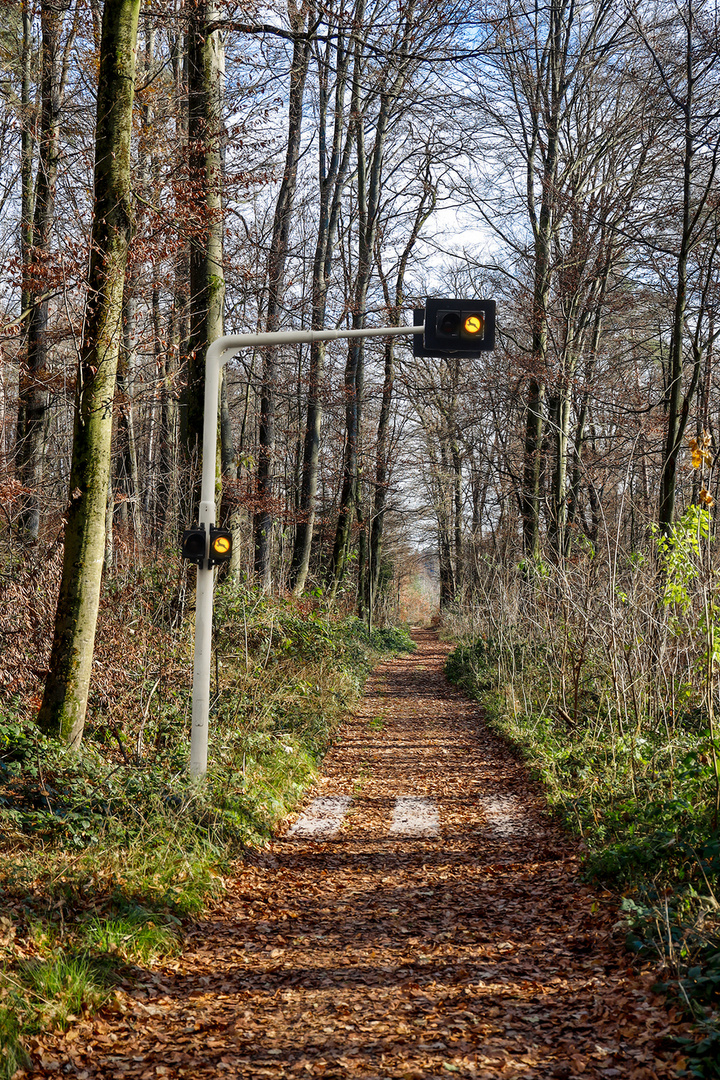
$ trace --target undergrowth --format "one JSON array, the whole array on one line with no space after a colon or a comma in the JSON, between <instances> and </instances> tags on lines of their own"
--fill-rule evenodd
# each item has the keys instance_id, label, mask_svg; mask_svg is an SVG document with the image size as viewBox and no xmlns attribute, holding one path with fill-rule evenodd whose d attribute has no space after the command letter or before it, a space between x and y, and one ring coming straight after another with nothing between
<instances>
[{"instance_id":1,"label":"undergrowth","mask_svg":"<svg viewBox=\"0 0 720 1080\"><path fill-rule=\"evenodd\" d=\"M191 637L187 623L179 625L171 588L151 571L106 592L98 667L84 742L76 753L43 736L29 717L35 704L32 694L8 696L0 714L0 819L3 913L0 923L0 1076L8 1078L26 1061L26 1048L39 1031L62 1027L106 1001L122 983L142 984L153 961L181 950L184 919L201 911L220 890L234 860L271 838L274 825L299 801L333 739L338 722L361 691L367 673L378 653L415 648L404 629L375 629L370 639L358 619L333 617L318 606L271 599L244 586L225 583L217 589L208 777L204 783L190 783L186 771L189 752Z\"/></svg>"},{"instance_id":2,"label":"undergrowth","mask_svg":"<svg viewBox=\"0 0 720 1080\"><path fill-rule=\"evenodd\" d=\"M713 822L714 775L707 750L707 732L678 728L669 741L665 733L639 735L633 731L609 740L602 725L570 724L553 706L547 657L516 642L509 670L506 642L482 640L458 646L447 660L446 675L482 704L489 724L520 749L533 774L543 783L548 801L566 825L583 837L587 873L613 883L624 895L621 906L626 924L628 947L641 958L660 962L663 990L679 998L694 1018L703 1037L686 1044L690 1076L720 1077L718 1006L720 999L720 909L716 898L720 872L720 840Z\"/></svg>"},{"instance_id":3,"label":"undergrowth","mask_svg":"<svg viewBox=\"0 0 720 1080\"><path fill-rule=\"evenodd\" d=\"M696 1036L685 1043L688 1075L720 1078L720 836L718 825L720 743L715 725L720 600L718 579L707 554L712 543L706 512L692 506L669 538L657 537L654 558L631 554L625 563L602 567L595 551L585 545L562 574L552 567L520 565L515 577L495 578L493 587L470 612L449 613L445 630L461 642L447 660L447 676L482 704L490 724L520 749L559 817L583 838L588 874L610 882L623 893L622 910L629 949L661 970L659 988L678 999L695 1022ZM664 589L658 604L658 579Z\"/></svg>"}]
</instances>

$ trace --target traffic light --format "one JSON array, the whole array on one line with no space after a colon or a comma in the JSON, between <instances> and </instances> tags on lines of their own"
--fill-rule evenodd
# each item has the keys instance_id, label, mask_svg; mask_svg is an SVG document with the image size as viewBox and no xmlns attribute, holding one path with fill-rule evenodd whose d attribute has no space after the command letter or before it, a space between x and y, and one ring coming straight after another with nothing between
<instances>
[{"instance_id":1,"label":"traffic light","mask_svg":"<svg viewBox=\"0 0 720 1080\"><path fill-rule=\"evenodd\" d=\"M184 531L182 542L182 558L202 566L206 555L206 532L205 527L201 525L192 527Z\"/></svg>"},{"instance_id":2,"label":"traffic light","mask_svg":"<svg viewBox=\"0 0 720 1080\"><path fill-rule=\"evenodd\" d=\"M230 530L210 526L210 539L208 565L211 567L229 561L232 554L232 534Z\"/></svg>"},{"instance_id":3,"label":"traffic light","mask_svg":"<svg viewBox=\"0 0 720 1080\"><path fill-rule=\"evenodd\" d=\"M495 341L495 313L496 305L494 300L444 299L433 299L427 298L425 309L415 309L415 324L426 324L421 344L419 334L415 335L414 355L423 357L450 356L461 358L475 358L482 352L494 349Z\"/></svg>"}]
</instances>

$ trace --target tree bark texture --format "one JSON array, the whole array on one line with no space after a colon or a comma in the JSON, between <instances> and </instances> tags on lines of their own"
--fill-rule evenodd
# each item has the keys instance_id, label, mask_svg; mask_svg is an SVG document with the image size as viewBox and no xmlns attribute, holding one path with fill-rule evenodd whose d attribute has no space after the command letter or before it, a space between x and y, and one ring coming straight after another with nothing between
<instances>
[{"instance_id":1,"label":"tree bark texture","mask_svg":"<svg viewBox=\"0 0 720 1080\"><path fill-rule=\"evenodd\" d=\"M319 113L318 131L319 147L319 208L318 233L313 262L312 289L312 329L325 328L327 295L338 225L341 197L349 170L351 147L351 130L344 132L345 116L344 99L350 55L338 30L333 132L330 149L327 144L328 87L327 80L329 65L327 54L320 66ZM307 410L297 522L290 573L290 585L296 595L302 595L309 572L317 495L322 408L321 394L326 348L324 341L311 344L307 399Z\"/></svg>"},{"instance_id":2,"label":"tree bark texture","mask_svg":"<svg viewBox=\"0 0 720 1080\"><path fill-rule=\"evenodd\" d=\"M222 334L225 290L223 263L222 162L223 129L221 112L223 95L224 59L221 30L215 27L218 17L216 0L193 0L190 7L188 42L188 95L189 99L188 154L191 185L195 192L189 266L190 311L187 368L182 434L186 461L191 464L199 461L203 429L205 374L205 359L208 346Z\"/></svg>"},{"instance_id":3,"label":"tree bark texture","mask_svg":"<svg viewBox=\"0 0 720 1080\"><path fill-rule=\"evenodd\" d=\"M21 375L20 387L17 465L19 479L29 490L24 499L21 524L27 538L34 541L39 535L46 417L47 413L48 346L47 333L49 312L47 267L55 209L55 198L59 157L60 116L62 96L62 54L60 36L64 14L68 6L67 0L62 4L43 2L41 10L42 46L41 63L41 108L37 173L34 190L34 215L27 254L26 270L31 278L24 283L30 310L27 335L27 360Z\"/></svg>"},{"instance_id":4,"label":"tree bark texture","mask_svg":"<svg viewBox=\"0 0 720 1080\"><path fill-rule=\"evenodd\" d=\"M700 355L696 352L694 357L689 388L686 393L683 386L685 318L688 293L688 262L696 241L698 226L714 187L718 156L717 148L710 160L710 165L705 176L695 176L695 161L702 136L694 131L696 122L699 131L703 129L702 104L698 110L695 98L697 75L697 46L694 40L694 11L690 2L683 19L686 36L684 62L684 86L682 95L670 93L675 108L679 110L683 120L683 172L682 225L677 259L667 392L667 425L663 456L659 498L658 521L662 533L669 534L674 521L678 460L692 400L696 392L700 373ZM663 74L663 83L667 88L670 84ZM657 55L653 52L655 63L660 67Z\"/></svg>"}]
</instances>

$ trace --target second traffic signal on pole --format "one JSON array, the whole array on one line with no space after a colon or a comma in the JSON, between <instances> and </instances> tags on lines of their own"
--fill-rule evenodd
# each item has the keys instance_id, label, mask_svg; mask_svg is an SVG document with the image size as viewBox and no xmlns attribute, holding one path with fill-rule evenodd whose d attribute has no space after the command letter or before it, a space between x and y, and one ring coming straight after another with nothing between
<instances>
[{"instance_id":1,"label":"second traffic signal on pole","mask_svg":"<svg viewBox=\"0 0 720 1080\"><path fill-rule=\"evenodd\" d=\"M206 554L206 549L207 535L204 526L200 525L185 529L182 540L182 558L198 565L202 567Z\"/></svg>"},{"instance_id":2,"label":"second traffic signal on pole","mask_svg":"<svg viewBox=\"0 0 720 1080\"><path fill-rule=\"evenodd\" d=\"M207 566L211 567L229 561L232 555L232 534L230 530L210 526L208 543L208 535L203 525L198 525L184 531L182 542L182 558L203 567L207 553Z\"/></svg>"}]
</instances>

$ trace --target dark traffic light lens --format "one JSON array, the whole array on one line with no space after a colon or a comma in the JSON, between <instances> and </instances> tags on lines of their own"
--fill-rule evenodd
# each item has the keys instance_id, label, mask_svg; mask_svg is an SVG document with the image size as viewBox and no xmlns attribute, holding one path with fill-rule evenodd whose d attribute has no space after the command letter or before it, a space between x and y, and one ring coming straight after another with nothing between
<instances>
[{"instance_id":1,"label":"dark traffic light lens","mask_svg":"<svg viewBox=\"0 0 720 1080\"><path fill-rule=\"evenodd\" d=\"M182 541L182 557L199 565L203 562L205 555L206 534L204 528L200 526L185 530Z\"/></svg>"},{"instance_id":2,"label":"dark traffic light lens","mask_svg":"<svg viewBox=\"0 0 720 1080\"><path fill-rule=\"evenodd\" d=\"M459 314L454 312L441 313L439 321L439 333L443 335L455 337L459 336L461 320Z\"/></svg>"}]
</instances>

